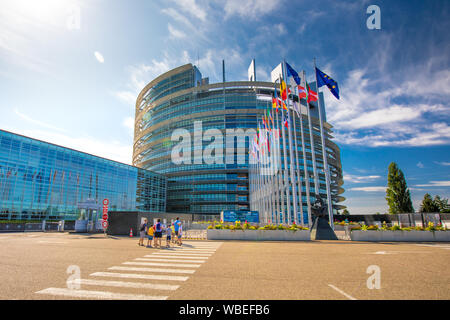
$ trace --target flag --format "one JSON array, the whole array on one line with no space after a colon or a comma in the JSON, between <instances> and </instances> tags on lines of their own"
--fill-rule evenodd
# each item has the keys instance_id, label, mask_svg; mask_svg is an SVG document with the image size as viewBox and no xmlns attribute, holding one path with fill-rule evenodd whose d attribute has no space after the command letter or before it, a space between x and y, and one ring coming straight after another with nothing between
<instances>
[{"instance_id":1,"label":"flag","mask_svg":"<svg viewBox=\"0 0 450 320\"><path fill-rule=\"evenodd\" d=\"M284 121L283 122L285 127L288 128L289 126L289 116L287 112L284 118Z\"/></svg>"},{"instance_id":2,"label":"flag","mask_svg":"<svg viewBox=\"0 0 450 320\"><path fill-rule=\"evenodd\" d=\"M286 105L282 100L281 103L284 110L288 110L287 106Z\"/></svg>"},{"instance_id":3,"label":"flag","mask_svg":"<svg viewBox=\"0 0 450 320\"><path fill-rule=\"evenodd\" d=\"M272 107L277 110L275 111L278 112L278 104L277 99L273 97L272 100Z\"/></svg>"},{"instance_id":4,"label":"flag","mask_svg":"<svg viewBox=\"0 0 450 320\"><path fill-rule=\"evenodd\" d=\"M293 77L293 78L297 85L300 85L301 80L297 72L286 62L287 75L289 78L289 76Z\"/></svg>"},{"instance_id":5,"label":"flag","mask_svg":"<svg viewBox=\"0 0 450 320\"><path fill-rule=\"evenodd\" d=\"M312 101L317 101L318 99L318 94L314 91L311 90L309 85L310 84L306 83L307 84L308 94L307 100L308 104Z\"/></svg>"},{"instance_id":6,"label":"flag","mask_svg":"<svg viewBox=\"0 0 450 320\"><path fill-rule=\"evenodd\" d=\"M298 95L299 99L306 98L307 98L307 93L304 87L300 85L296 86L298 87Z\"/></svg>"},{"instance_id":7,"label":"flag","mask_svg":"<svg viewBox=\"0 0 450 320\"><path fill-rule=\"evenodd\" d=\"M281 80L280 86L280 90L281 98L282 100L286 100L287 98L286 83L285 84L284 80Z\"/></svg>"},{"instance_id":8,"label":"flag","mask_svg":"<svg viewBox=\"0 0 450 320\"><path fill-rule=\"evenodd\" d=\"M323 87L321 86L326 85L334 96L338 99L339 99L339 90L337 82L330 77L326 74L324 73L316 67L317 87L318 88Z\"/></svg>"}]
</instances>

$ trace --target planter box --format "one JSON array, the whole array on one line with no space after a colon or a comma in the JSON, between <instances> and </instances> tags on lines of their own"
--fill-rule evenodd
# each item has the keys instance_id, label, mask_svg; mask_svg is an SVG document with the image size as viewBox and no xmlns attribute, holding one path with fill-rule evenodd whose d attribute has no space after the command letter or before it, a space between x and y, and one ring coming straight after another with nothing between
<instances>
[{"instance_id":1,"label":"planter box","mask_svg":"<svg viewBox=\"0 0 450 320\"><path fill-rule=\"evenodd\" d=\"M429 231L420 231L416 230L408 231L390 231L392 230L384 231L371 231L353 230L350 235L352 241L385 241L390 242L394 241L405 242L450 242L450 231L437 231L433 232Z\"/></svg>"},{"instance_id":2,"label":"planter box","mask_svg":"<svg viewBox=\"0 0 450 320\"><path fill-rule=\"evenodd\" d=\"M284 230L233 230L207 229L207 240L235 240L258 241L310 241L310 230L298 230L296 231Z\"/></svg>"}]
</instances>

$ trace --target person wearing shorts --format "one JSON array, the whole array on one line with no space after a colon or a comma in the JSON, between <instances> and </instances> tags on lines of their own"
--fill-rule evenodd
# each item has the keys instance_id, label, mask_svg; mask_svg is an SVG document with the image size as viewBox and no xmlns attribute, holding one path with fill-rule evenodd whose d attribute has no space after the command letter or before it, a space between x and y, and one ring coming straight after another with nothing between
<instances>
[{"instance_id":1,"label":"person wearing shorts","mask_svg":"<svg viewBox=\"0 0 450 320\"><path fill-rule=\"evenodd\" d=\"M175 222L174 223L174 227L175 235L178 236L178 232L179 228L181 225L181 220L180 222L179 217L177 217Z\"/></svg>"},{"instance_id":2,"label":"person wearing shorts","mask_svg":"<svg viewBox=\"0 0 450 320\"><path fill-rule=\"evenodd\" d=\"M166 229L166 247L170 247L170 243L172 236L172 229L170 224L169 223Z\"/></svg>"},{"instance_id":3,"label":"person wearing shorts","mask_svg":"<svg viewBox=\"0 0 450 320\"><path fill-rule=\"evenodd\" d=\"M151 244L153 239L154 233L154 226L152 225L148 227L147 236L148 237L147 248L151 248L152 247Z\"/></svg>"},{"instance_id":4,"label":"person wearing shorts","mask_svg":"<svg viewBox=\"0 0 450 320\"><path fill-rule=\"evenodd\" d=\"M147 222L148 222L146 218L145 218L143 223L141 224L140 229L140 238L138 244L138 246L144 246L144 239L146 235L147 231Z\"/></svg>"},{"instance_id":5,"label":"person wearing shorts","mask_svg":"<svg viewBox=\"0 0 450 320\"><path fill-rule=\"evenodd\" d=\"M177 240L178 245L181 246L182 244L182 232L183 234L181 223L180 224L180 225L178 229Z\"/></svg>"},{"instance_id":6,"label":"person wearing shorts","mask_svg":"<svg viewBox=\"0 0 450 320\"><path fill-rule=\"evenodd\" d=\"M160 219L158 219L156 224L155 225L155 244L154 242L155 247L157 247L161 248L162 232L162 225L160 221Z\"/></svg>"}]
</instances>

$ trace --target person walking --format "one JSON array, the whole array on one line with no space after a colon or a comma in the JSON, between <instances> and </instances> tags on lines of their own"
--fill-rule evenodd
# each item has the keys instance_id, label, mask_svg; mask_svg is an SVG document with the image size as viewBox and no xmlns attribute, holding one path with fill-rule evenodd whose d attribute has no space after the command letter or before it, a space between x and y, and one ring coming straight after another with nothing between
<instances>
[{"instance_id":1,"label":"person walking","mask_svg":"<svg viewBox=\"0 0 450 320\"><path fill-rule=\"evenodd\" d=\"M147 231L148 242L147 243L147 248L151 248L153 246L151 246L154 234L154 227L155 226L152 225L148 226Z\"/></svg>"},{"instance_id":2,"label":"person walking","mask_svg":"<svg viewBox=\"0 0 450 320\"><path fill-rule=\"evenodd\" d=\"M170 242L172 238L172 229L170 223L169 223L166 229L166 247L169 248L170 246Z\"/></svg>"},{"instance_id":3,"label":"person walking","mask_svg":"<svg viewBox=\"0 0 450 320\"><path fill-rule=\"evenodd\" d=\"M178 236L178 232L179 228L181 225L181 220L180 222L179 217L177 217L174 223L174 227L175 235Z\"/></svg>"},{"instance_id":4,"label":"person walking","mask_svg":"<svg viewBox=\"0 0 450 320\"><path fill-rule=\"evenodd\" d=\"M140 238L138 244L138 246L144 246L144 239L146 235L147 231L147 226L148 222L147 218L144 218L144 220L140 227Z\"/></svg>"},{"instance_id":5,"label":"person walking","mask_svg":"<svg viewBox=\"0 0 450 320\"><path fill-rule=\"evenodd\" d=\"M157 247L161 248L162 232L162 225L160 219L157 219L157 223L155 225L155 244L154 242L155 247Z\"/></svg>"},{"instance_id":6,"label":"person walking","mask_svg":"<svg viewBox=\"0 0 450 320\"><path fill-rule=\"evenodd\" d=\"M181 223L180 224L178 229L177 240L177 244L180 246L182 246L182 236L183 232L182 228L183 230Z\"/></svg>"}]
</instances>

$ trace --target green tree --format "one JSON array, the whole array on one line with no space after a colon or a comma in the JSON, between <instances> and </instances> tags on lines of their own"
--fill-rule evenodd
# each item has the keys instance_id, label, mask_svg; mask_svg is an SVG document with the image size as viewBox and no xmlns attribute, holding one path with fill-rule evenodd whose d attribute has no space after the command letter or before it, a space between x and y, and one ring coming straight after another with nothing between
<instances>
[{"instance_id":1,"label":"green tree","mask_svg":"<svg viewBox=\"0 0 450 320\"><path fill-rule=\"evenodd\" d=\"M426 193L422 201L419 211L423 213L433 213L438 212L440 211L438 206L437 206L435 201L432 198L430 194Z\"/></svg>"},{"instance_id":2,"label":"green tree","mask_svg":"<svg viewBox=\"0 0 450 320\"><path fill-rule=\"evenodd\" d=\"M448 203L448 199L440 199L442 198L438 195L436 195L433 201L437 208L438 208L438 212L443 213L450 213L450 206Z\"/></svg>"},{"instance_id":3,"label":"green tree","mask_svg":"<svg viewBox=\"0 0 450 320\"><path fill-rule=\"evenodd\" d=\"M413 208L409 189L408 189L405 178L403 173L395 162L391 162L388 168L388 185L386 191L386 199L388 203L389 209L389 214L410 213L414 212L414 208Z\"/></svg>"},{"instance_id":4,"label":"green tree","mask_svg":"<svg viewBox=\"0 0 450 320\"><path fill-rule=\"evenodd\" d=\"M349 215L350 214L348 210L346 209L345 208L342 212L342 215Z\"/></svg>"}]
</instances>

